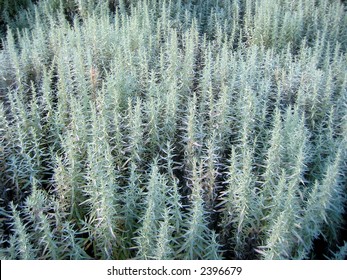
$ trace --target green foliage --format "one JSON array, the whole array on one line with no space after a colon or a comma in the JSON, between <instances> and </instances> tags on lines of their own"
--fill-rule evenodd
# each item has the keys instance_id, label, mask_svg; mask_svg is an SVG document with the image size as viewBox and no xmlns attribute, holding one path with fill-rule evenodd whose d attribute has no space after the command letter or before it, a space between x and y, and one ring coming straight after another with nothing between
<instances>
[{"instance_id":1,"label":"green foliage","mask_svg":"<svg viewBox=\"0 0 347 280\"><path fill-rule=\"evenodd\" d=\"M5 259L309 259L317 258L341 259L346 257L346 214L347 110L346 7L338 1L328 0L223 1L205 0L166 1L144 0L63 0L13 1L1 0L0 37L0 258ZM315 243L324 240L324 256L316 256Z\"/></svg>"}]
</instances>

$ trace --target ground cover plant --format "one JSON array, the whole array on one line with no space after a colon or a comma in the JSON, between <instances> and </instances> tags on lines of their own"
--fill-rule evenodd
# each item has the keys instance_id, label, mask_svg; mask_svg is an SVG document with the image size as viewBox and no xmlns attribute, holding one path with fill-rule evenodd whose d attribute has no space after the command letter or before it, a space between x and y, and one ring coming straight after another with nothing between
<instances>
[{"instance_id":1,"label":"ground cover plant","mask_svg":"<svg viewBox=\"0 0 347 280\"><path fill-rule=\"evenodd\" d=\"M0 37L0 259L341 259L346 258L347 90L347 6L338 0L228 0L104 0L23 0L19 1L1 0Z\"/></svg>"}]
</instances>

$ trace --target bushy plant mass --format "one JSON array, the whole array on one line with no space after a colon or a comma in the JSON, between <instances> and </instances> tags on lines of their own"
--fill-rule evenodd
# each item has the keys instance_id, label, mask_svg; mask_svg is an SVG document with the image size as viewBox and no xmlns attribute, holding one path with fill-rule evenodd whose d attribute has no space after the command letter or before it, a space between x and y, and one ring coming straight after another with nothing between
<instances>
[{"instance_id":1,"label":"bushy plant mass","mask_svg":"<svg viewBox=\"0 0 347 280\"><path fill-rule=\"evenodd\" d=\"M98 0L1 0L0 91L0 259L285 259L346 258L346 234L347 114L347 5L337 0Z\"/></svg>"}]
</instances>

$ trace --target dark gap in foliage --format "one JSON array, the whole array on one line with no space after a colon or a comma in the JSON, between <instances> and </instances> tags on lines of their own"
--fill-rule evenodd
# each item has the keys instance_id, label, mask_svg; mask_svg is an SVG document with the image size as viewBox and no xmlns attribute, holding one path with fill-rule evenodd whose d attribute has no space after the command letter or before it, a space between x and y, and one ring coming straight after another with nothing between
<instances>
[{"instance_id":1,"label":"dark gap in foliage","mask_svg":"<svg viewBox=\"0 0 347 280\"><path fill-rule=\"evenodd\" d=\"M10 204L6 202L12 201L11 200L9 196L6 196L5 199L7 200L1 200L0 206L3 213L1 213L1 219L3 219L2 223L0 223L3 234L4 242L5 242L4 247L7 248L9 247L9 239L12 232L11 223L11 211ZM7 203L2 203L5 202Z\"/></svg>"},{"instance_id":2,"label":"dark gap in foliage","mask_svg":"<svg viewBox=\"0 0 347 280\"><path fill-rule=\"evenodd\" d=\"M85 233L77 233L76 236L77 239L80 238L86 241L84 243L84 249L85 253L93 259L95 259L95 254L94 247L93 245L95 241L93 240L87 232L83 232Z\"/></svg>"},{"instance_id":3,"label":"dark gap in foliage","mask_svg":"<svg viewBox=\"0 0 347 280\"><path fill-rule=\"evenodd\" d=\"M3 43L5 39L6 29L6 27L3 21L0 18L0 51L4 49L4 47Z\"/></svg>"},{"instance_id":4,"label":"dark gap in foliage","mask_svg":"<svg viewBox=\"0 0 347 280\"><path fill-rule=\"evenodd\" d=\"M216 179L215 185L219 187L215 190L216 194L216 198L211 216L211 220L209 224L209 228L215 231L218 236L218 241L222 246L221 250L224 259L235 259L235 255L233 249L233 247L229 241L230 235L224 236L223 233L227 232L231 232L233 225L232 223L228 225L222 226L221 221L222 223L222 213L223 207L218 205L220 202L219 198L221 197L221 193L226 190L227 175L228 166L225 164L220 164L220 167L218 171L218 175ZM229 158L232 151L224 151L222 158Z\"/></svg>"},{"instance_id":5,"label":"dark gap in foliage","mask_svg":"<svg viewBox=\"0 0 347 280\"><path fill-rule=\"evenodd\" d=\"M314 240L313 245L313 249L314 259L319 260L324 260L328 254L329 253L327 250L329 244L328 243L321 234Z\"/></svg>"},{"instance_id":6,"label":"dark gap in foliage","mask_svg":"<svg viewBox=\"0 0 347 280\"><path fill-rule=\"evenodd\" d=\"M344 213L342 217L343 221L342 226L341 224L341 229L338 238L338 246L343 246L345 242L346 244L347 242L347 204L345 204L344 209ZM345 257L345 260L347 260L347 254Z\"/></svg>"}]
</instances>

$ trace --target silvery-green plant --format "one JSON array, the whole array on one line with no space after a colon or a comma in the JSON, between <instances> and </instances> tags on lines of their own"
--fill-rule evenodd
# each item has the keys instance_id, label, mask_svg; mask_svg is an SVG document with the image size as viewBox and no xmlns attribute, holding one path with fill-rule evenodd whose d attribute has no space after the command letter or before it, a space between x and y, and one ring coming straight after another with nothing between
<instances>
[{"instance_id":1,"label":"silvery-green plant","mask_svg":"<svg viewBox=\"0 0 347 280\"><path fill-rule=\"evenodd\" d=\"M284 259L341 258L345 256L346 169L347 105L346 84L347 18L345 4L333 0L263 1L238 0L232 1L194 0L178 1L130 0L125 1L65 0L3 1L0 25L0 234L0 257L6 259L216 259L224 258L253 259ZM323 242L325 247L322 255L316 255L316 242Z\"/></svg>"}]
</instances>

